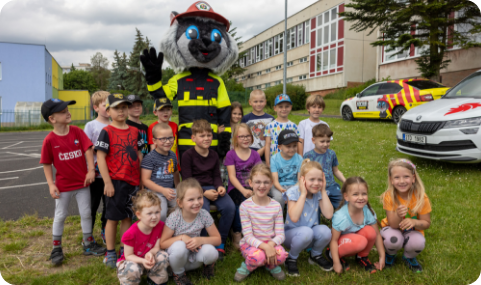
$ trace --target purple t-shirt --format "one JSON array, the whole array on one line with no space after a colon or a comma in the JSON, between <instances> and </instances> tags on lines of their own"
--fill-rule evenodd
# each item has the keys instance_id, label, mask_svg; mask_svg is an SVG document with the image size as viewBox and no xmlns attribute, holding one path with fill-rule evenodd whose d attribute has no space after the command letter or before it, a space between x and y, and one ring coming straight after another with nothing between
<instances>
[{"instance_id":1,"label":"purple t-shirt","mask_svg":"<svg viewBox=\"0 0 481 285\"><path fill-rule=\"evenodd\" d=\"M224 161L224 165L228 166L234 164L236 172L236 177L239 181L244 187L248 187L248 181L250 172L255 165L262 162L260 156L257 151L251 150L251 154L247 160L243 160L236 154L235 150L230 150L227 154ZM235 188L229 179L228 186L228 192Z\"/></svg>"}]
</instances>

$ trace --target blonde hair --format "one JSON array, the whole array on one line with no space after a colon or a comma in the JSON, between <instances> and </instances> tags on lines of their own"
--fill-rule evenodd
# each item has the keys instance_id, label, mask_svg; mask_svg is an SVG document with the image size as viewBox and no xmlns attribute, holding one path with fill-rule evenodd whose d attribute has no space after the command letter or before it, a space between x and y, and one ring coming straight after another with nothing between
<instances>
[{"instance_id":1,"label":"blonde hair","mask_svg":"<svg viewBox=\"0 0 481 285\"><path fill-rule=\"evenodd\" d=\"M416 204L414 208L410 209L412 213L417 214L421 210L424 205L425 188L423 183L421 179L418 174L416 167L410 160L404 159L391 160L388 166L388 188L380 197L382 204L386 195L389 195L394 202L396 209L400 204L397 191L391 182L391 172L393 167L400 166L405 168L412 172L415 177L415 181L410 189L408 193L408 204L413 195L416 199Z\"/></svg>"},{"instance_id":2,"label":"blonde hair","mask_svg":"<svg viewBox=\"0 0 481 285\"><path fill-rule=\"evenodd\" d=\"M325 103L322 96L320 95L311 95L307 98L306 103L306 109L308 109L313 106L317 105L324 110L325 108Z\"/></svg>"},{"instance_id":3,"label":"blonde hair","mask_svg":"<svg viewBox=\"0 0 481 285\"><path fill-rule=\"evenodd\" d=\"M256 89L254 90L250 93L249 100L252 100L253 96L257 96L260 95L264 97L264 99L266 99L266 95L265 95L264 91L263 91L259 89Z\"/></svg>"},{"instance_id":4,"label":"blonde hair","mask_svg":"<svg viewBox=\"0 0 481 285\"><path fill-rule=\"evenodd\" d=\"M240 123L235 129L234 131L233 138L233 143L234 147L237 147L238 141L238 133L240 128L243 128L247 130L251 138L251 144L254 140L253 135L251 130L248 125L244 123Z\"/></svg>"},{"instance_id":5,"label":"blonde hair","mask_svg":"<svg viewBox=\"0 0 481 285\"><path fill-rule=\"evenodd\" d=\"M179 208L178 204L183 200L186 194L187 190L192 189L190 188L198 189L201 195L203 196L203 190L201 186L198 181L195 178L191 177L186 179L179 183L176 190L177 194L177 208Z\"/></svg>"},{"instance_id":6,"label":"blonde hair","mask_svg":"<svg viewBox=\"0 0 481 285\"><path fill-rule=\"evenodd\" d=\"M301 165L300 172L299 176L305 176L309 171L313 169L317 169L324 173L324 172L321 165L317 162L315 161L311 161L311 160L307 158L303 160Z\"/></svg>"},{"instance_id":7,"label":"blonde hair","mask_svg":"<svg viewBox=\"0 0 481 285\"><path fill-rule=\"evenodd\" d=\"M141 190L133 197L132 198L133 203L132 204L132 209L134 212L141 212L143 208L157 205L161 208L161 202L158 196L154 193L150 191L145 190Z\"/></svg>"},{"instance_id":8,"label":"blonde hair","mask_svg":"<svg viewBox=\"0 0 481 285\"><path fill-rule=\"evenodd\" d=\"M157 132L160 130L170 130L172 131L171 127L166 123L159 123L155 125L152 130L152 134L156 136L157 136Z\"/></svg>"},{"instance_id":9,"label":"blonde hair","mask_svg":"<svg viewBox=\"0 0 481 285\"><path fill-rule=\"evenodd\" d=\"M192 134L193 135L195 135L199 133L208 132L212 132L212 128L208 121L204 119L200 119L194 121L191 128Z\"/></svg>"},{"instance_id":10,"label":"blonde hair","mask_svg":"<svg viewBox=\"0 0 481 285\"><path fill-rule=\"evenodd\" d=\"M94 92L91 97L91 101L93 106L98 106L106 100L110 94L109 92L105 91L96 91L98 92Z\"/></svg>"},{"instance_id":11,"label":"blonde hair","mask_svg":"<svg viewBox=\"0 0 481 285\"><path fill-rule=\"evenodd\" d=\"M258 175L262 175L266 176L270 179L271 183L273 181L273 177L269 167L264 163L257 163L252 169L250 173L249 180L251 180L252 181L254 176Z\"/></svg>"}]
</instances>

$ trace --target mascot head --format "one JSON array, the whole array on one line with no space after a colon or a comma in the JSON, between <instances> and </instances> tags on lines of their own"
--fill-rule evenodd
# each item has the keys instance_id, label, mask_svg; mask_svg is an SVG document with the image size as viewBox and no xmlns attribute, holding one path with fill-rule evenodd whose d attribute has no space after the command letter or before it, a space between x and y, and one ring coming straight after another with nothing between
<instances>
[{"instance_id":1,"label":"mascot head","mask_svg":"<svg viewBox=\"0 0 481 285\"><path fill-rule=\"evenodd\" d=\"M199 1L190 6L186 12L179 14L176 12L172 12L171 17L171 25L160 45L160 49L164 54L166 60L172 67L176 73L179 73L193 67L207 68L219 75L223 74L238 59L238 51L237 44L228 32L230 26L229 21L222 16L216 13L208 3L204 1Z\"/></svg>"}]
</instances>

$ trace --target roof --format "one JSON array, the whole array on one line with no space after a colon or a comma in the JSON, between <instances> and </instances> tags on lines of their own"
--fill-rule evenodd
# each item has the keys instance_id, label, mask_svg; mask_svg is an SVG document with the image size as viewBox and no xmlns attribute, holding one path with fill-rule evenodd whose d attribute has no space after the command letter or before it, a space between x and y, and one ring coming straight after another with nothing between
<instances>
[{"instance_id":1,"label":"roof","mask_svg":"<svg viewBox=\"0 0 481 285\"><path fill-rule=\"evenodd\" d=\"M0 44L8 44L25 45L30 45L39 46L43 46L45 49L56 62L58 63L58 62L49 51L46 47L46 45L44 44L27 43L20 43L10 42L0 41Z\"/></svg>"}]
</instances>

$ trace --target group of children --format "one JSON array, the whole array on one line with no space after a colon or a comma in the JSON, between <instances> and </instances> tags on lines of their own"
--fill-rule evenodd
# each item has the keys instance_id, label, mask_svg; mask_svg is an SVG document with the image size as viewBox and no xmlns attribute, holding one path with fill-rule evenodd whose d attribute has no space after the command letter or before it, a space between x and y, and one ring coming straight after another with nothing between
<instances>
[{"instance_id":1,"label":"group of children","mask_svg":"<svg viewBox=\"0 0 481 285\"><path fill-rule=\"evenodd\" d=\"M47 100L42 106L42 116L55 128L44 140L41 158L51 195L56 201L53 236L52 264L59 265L63 260L61 238L68 205L72 196L76 196L81 218L84 254L105 255L104 264L116 269L121 284L139 284L141 275L147 272L149 284L162 284L168 281L167 267L171 269L176 284L192 284L185 272L203 266L203 275L210 279L214 274L215 262L224 259L226 242L230 231L233 247L240 250L245 260L237 270L233 279L241 281L257 268L264 266L276 280L283 280L286 276L280 265L284 264L288 276L299 276L297 261L302 251L309 251L309 262L325 271L341 272L350 269L345 257L355 256L356 261L370 273L393 265L397 251L404 247L403 261L415 272L423 271L415 257L425 248L424 230L429 228L431 207L415 165L406 159L393 160L388 167L388 188L381 198L387 216L380 224L368 201L368 184L360 177L345 178L338 167L339 163L335 152L329 148L334 136L328 125L319 118L326 105L320 95L310 95L305 104L310 117L297 125L288 119L293 103L287 94L276 96L274 107L277 118L265 113L266 97L262 90L254 90L248 99L253 111L244 116L242 105L232 102L231 117L232 137L230 150L222 160L211 147L213 137L211 124L204 120L196 120L191 126L193 146L179 157L177 149L177 124L171 122L172 105L167 98L155 100L154 113L159 119L149 127L141 123L142 101L138 96L117 94L99 91L92 94L92 102L98 117L86 125L84 131L70 124L71 118L68 108L74 101L64 102L57 99ZM103 203L101 235L106 248L101 247L93 238L92 231L101 199ZM380 261L373 265L367 257L375 243ZM216 227L209 205L215 205L221 219ZM115 251L117 227L120 220L120 255ZM332 229L322 223L322 217L332 221ZM52 164L57 170L54 182ZM342 189L333 177L343 183ZM132 224L133 217L139 220Z\"/></svg>"}]
</instances>

